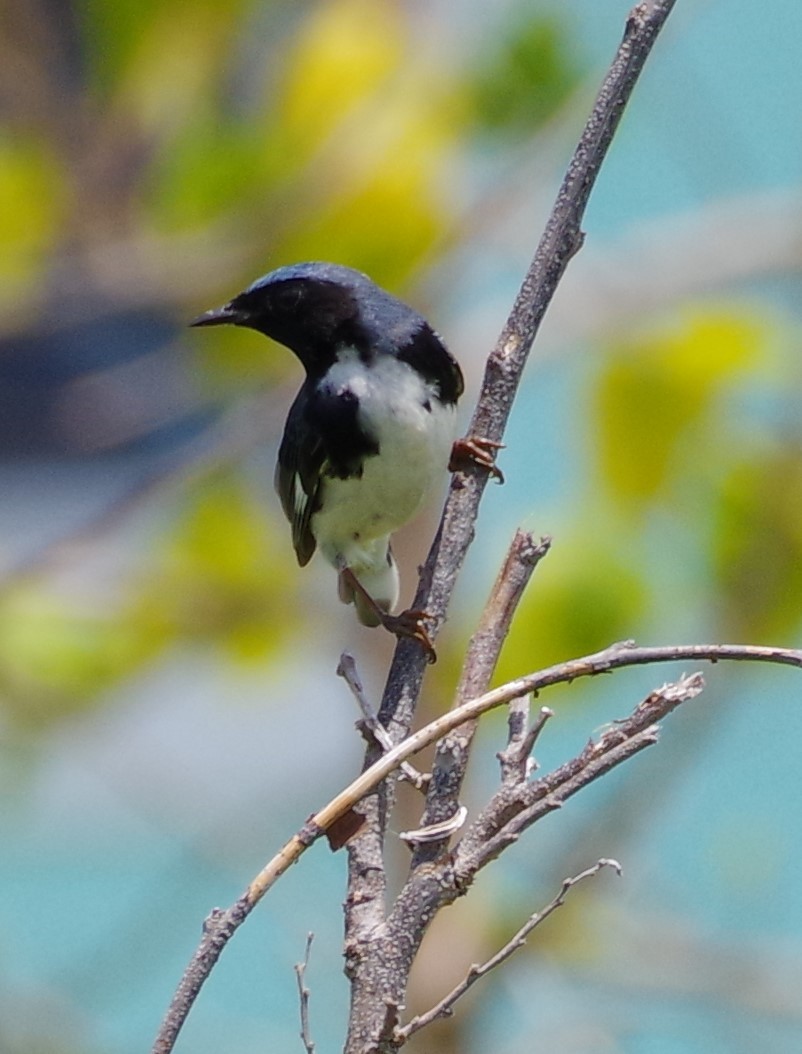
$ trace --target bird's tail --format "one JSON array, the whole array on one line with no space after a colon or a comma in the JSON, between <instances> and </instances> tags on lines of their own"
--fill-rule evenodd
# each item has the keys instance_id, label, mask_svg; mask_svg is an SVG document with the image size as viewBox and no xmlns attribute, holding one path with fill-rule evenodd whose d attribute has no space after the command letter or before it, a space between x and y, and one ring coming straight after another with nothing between
<instances>
[{"instance_id":1,"label":"bird's tail","mask_svg":"<svg viewBox=\"0 0 802 1054\"><path fill-rule=\"evenodd\" d=\"M382 610L389 613L394 609L398 601L400 589L398 568L388 541L385 551L372 565L349 568L365 591ZM362 593L355 589L347 576L340 574L338 590L340 600L345 603L354 603L359 621L364 625L374 627L380 625L380 620L375 611Z\"/></svg>"}]
</instances>

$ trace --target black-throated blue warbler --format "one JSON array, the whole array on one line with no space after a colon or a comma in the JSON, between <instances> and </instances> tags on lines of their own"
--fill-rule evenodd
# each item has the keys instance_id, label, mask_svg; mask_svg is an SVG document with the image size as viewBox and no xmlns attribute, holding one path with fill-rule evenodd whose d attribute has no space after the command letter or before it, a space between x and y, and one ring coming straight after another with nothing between
<instances>
[{"instance_id":1,"label":"black-throated blue warbler","mask_svg":"<svg viewBox=\"0 0 802 1054\"><path fill-rule=\"evenodd\" d=\"M354 604L361 623L417 637L433 659L434 653L418 611L392 616L399 594L398 570L390 544L390 534L413 517L446 469L456 432L456 406L464 388L461 369L427 321L418 313L356 270L332 263L312 262L283 267L263 276L222 307L203 314L190 324L196 326L232 324L257 330L294 351L307 376L290 410L278 455L274 484L292 530L292 540L299 564L306 565L317 548L338 572L340 600ZM466 452L497 475L487 446L469 443Z\"/></svg>"}]
</instances>

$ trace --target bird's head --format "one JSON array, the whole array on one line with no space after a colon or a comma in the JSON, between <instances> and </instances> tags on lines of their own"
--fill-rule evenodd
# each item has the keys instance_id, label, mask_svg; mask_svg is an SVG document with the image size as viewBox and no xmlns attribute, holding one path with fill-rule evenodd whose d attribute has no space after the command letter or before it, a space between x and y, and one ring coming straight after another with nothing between
<instances>
[{"instance_id":1,"label":"bird's head","mask_svg":"<svg viewBox=\"0 0 802 1054\"><path fill-rule=\"evenodd\" d=\"M196 326L232 324L257 330L294 351L308 371L324 368L330 363L336 348L345 344L359 347L367 342L360 314L365 298L381 291L364 274L340 265L312 262L283 267L259 279L225 305L202 314L189 325Z\"/></svg>"}]
</instances>

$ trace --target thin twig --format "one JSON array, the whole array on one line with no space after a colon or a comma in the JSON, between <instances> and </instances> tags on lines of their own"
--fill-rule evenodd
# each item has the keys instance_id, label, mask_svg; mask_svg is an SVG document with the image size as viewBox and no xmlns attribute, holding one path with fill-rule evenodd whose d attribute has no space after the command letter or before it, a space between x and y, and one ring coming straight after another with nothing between
<instances>
[{"instance_id":1,"label":"thin twig","mask_svg":"<svg viewBox=\"0 0 802 1054\"><path fill-rule=\"evenodd\" d=\"M703 681L699 673L672 685L667 685L651 694L620 727L601 736L598 741L589 743L579 755L533 785L539 792L530 806L531 796L513 804L507 816L498 817L497 832L483 848L468 836L479 831L480 821L473 824L468 835L447 855L405 883L380 939L391 940L406 917L420 915L430 920L444 907L466 892L479 870L517 840L521 833L543 816L560 807L583 788L658 740L658 727L654 722L672 711L684 700L695 697L702 689ZM426 929L425 925L422 930L413 932L418 944L400 945L401 951L396 968L410 964ZM505 787L496 796L503 797Z\"/></svg>"},{"instance_id":2,"label":"thin twig","mask_svg":"<svg viewBox=\"0 0 802 1054\"><path fill-rule=\"evenodd\" d=\"M299 993L301 1029L300 1035L307 1054L315 1054L315 1044L311 1038L309 1023L309 1000L310 992L305 983L305 976L309 961L311 947L314 937L314 933L308 932L303 961L294 965Z\"/></svg>"},{"instance_id":3,"label":"thin twig","mask_svg":"<svg viewBox=\"0 0 802 1054\"><path fill-rule=\"evenodd\" d=\"M477 628L471 639L456 692L455 705L485 690L491 678L518 606L535 569L551 548L551 540L547 535L536 541L530 533L518 530L514 536L484 608Z\"/></svg>"},{"instance_id":4,"label":"thin twig","mask_svg":"<svg viewBox=\"0 0 802 1054\"><path fill-rule=\"evenodd\" d=\"M502 778L502 782L506 783L510 782L515 783L525 780L528 774L526 763L521 764L520 753L522 744L527 732L530 709L530 697L526 695L510 702L507 717L508 733L507 744L503 750L497 752L496 756L500 763Z\"/></svg>"},{"instance_id":5,"label":"thin twig","mask_svg":"<svg viewBox=\"0 0 802 1054\"><path fill-rule=\"evenodd\" d=\"M507 744L503 751L498 752L497 757L502 763L502 773L504 769L504 759L517 756L527 732L531 701L529 696L524 696L509 703L507 720L508 730Z\"/></svg>"},{"instance_id":6,"label":"thin twig","mask_svg":"<svg viewBox=\"0 0 802 1054\"><path fill-rule=\"evenodd\" d=\"M551 539L545 536L538 541L529 533L519 530L514 535L503 564L492 587L477 628L469 644L453 706L454 710L467 700L485 691L491 679L516 611L536 567L550 549ZM458 734L445 737L438 745L433 765L432 775L421 825L425 828L436 828L454 814L459 804L458 799L477 725L475 721L461 724ZM426 860L436 858L442 846L435 841L419 842L411 864L413 869Z\"/></svg>"},{"instance_id":7,"label":"thin twig","mask_svg":"<svg viewBox=\"0 0 802 1054\"><path fill-rule=\"evenodd\" d=\"M532 914L509 941L493 956L481 964L473 964L464 979L450 992L427 1012L416 1016L407 1024L396 1031L396 1038L402 1042L438 1018L452 1016L454 1004L481 978L508 959L525 944L528 937L537 926L564 904L568 893L577 884L596 875L604 868L612 868L619 876L623 873L621 866L615 859L603 858L576 875L564 879L559 893L541 910Z\"/></svg>"},{"instance_id":8,"label":"thin twig","mask_svg":"<svg viewBox=\"0 0 802 1054\"><path fill-rule=\"evenodd\" d=\"M538 738L548 720L554 715L554 711L547 707L541 707L535 721L527 730L525 721L529 711L529 697L525 696L520 699L511 702L509 722L510 730L507 747L496 755L500 763L503 784L516 785L525 781L537 767L531 753Z\"/></svg>"},{"instance_id":9,"label":"thin twig","mask_svg":"<svg viewBox=\"0 0 802 1054\"><path fill-rule=\"evenodd\" d=\"M657 723L682 703L699 695L704 685L702 675L696 672L656 689L640 703L629 717L609 727L596 741L591 740L577 756L533 782L515 785L503 784L467 831L454 852L454 866L461 882L470 882L476 873L519 837L521 833L544 815L559 807L579 790L648 745L657 741Z\"/></svg>"},{"instance_id":10,"label":"thin twig","mask_svg":"<svg viewBox=\"0 0 802 1054\"><path fill-rule=\"evenodd\" d=\"M802 669L802 650L742 645L692 645L637 648L631 641L614 645L602 651L531 674L494 689L431 722L386 753L311 818L282 848L252 881L248 888L230 908L212 912L206 922L202 939L182 977L152 1049L154 1054L169 1054L198 993L230 938L273 884L338 819L374 789L406 759L466 721L523 695L585 676L594 676L621 667L677 661L754 661L788 665Z\"/></svg>"},{"instance_id":11,"label":"thin twig","mask_svg":"<svg viewBox=\"0 0 802 1054\"><path fill-rule=\"evenodd\" d=\"M547 815L560 808L581 790L623 763L659 741L659 727L652 725L640 731L630 732L620 741L602 741L592 744L592 750L583 751L578 757L555 771L554 776L563 776L550 793L544 794L527 807L517 802L511 819L503 825L497 816L490 817L486 809L481 815L482 826L491 827L490 819L496 820L499 829L480 847L476 847L473 826L454 852L459 851L459 864L454 869L455 880L461 892L465 892L478 872L499 856L504 850L517 842L523 832ZM564 775L567 769L571 775Z\"/></svg>"},{"instance_id":12,"label":"thin twig","mask_svg":"<svg viewBox=\"0 0 802 1054\"><path fill-rule=\"evenodd\" d=\"M385 752L392 749L394 745L387 732L378 720L367 698L354 657L348 652L342 652L336 671L337 675L344 679L357 702L363 715L362 726L382 748ZM405 761L400 766L400 771L405 779L421 790L427 786L430 779L429 774L422 773L410 763Z\"/></svg>"}]
</instances>

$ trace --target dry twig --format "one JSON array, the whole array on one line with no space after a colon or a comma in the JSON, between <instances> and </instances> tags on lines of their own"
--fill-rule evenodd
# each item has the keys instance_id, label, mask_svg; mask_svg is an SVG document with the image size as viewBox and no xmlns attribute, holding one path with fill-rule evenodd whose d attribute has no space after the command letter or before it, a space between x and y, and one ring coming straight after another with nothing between
<instances>
[{"instance_id":1,"label":"dry twig","mask_svg":"<svg viewBox=\"0 0 802 1054\"><path fill-rule=\"evenodd\" d=\"M440 1017L451 1016L454 1005L476 982L509 958L526 943L527 938L535 928L565 903L566 896L575 885L598 874L603 868L611 867L619 875L623 874L621 865L614 859L602 858L593 865L575 875L564 880L560 892L541 910L532 914L507 943L493 956L482 964L473 964L464 979L450 992L428 1011L415 1017L395 1032L397 1040L404 1042L412 1035Z\"/></svg>"},{"instance_id":2,"label":"dry twig","mask_svg":"<svg viewBox=\"0 0 802 1054\"><path fill-rule=\"evenodd\" d=\"M308 967L311 947L314 937L314 933L308 932L303 960L295 965L295 970L299 992L301 1028L300 1035L307 1054L315 1054L315 1045L311 1037L309 1022L309 1000L310 992L305 983L305 975Z\"/></svg>"},{"instance_id":3,"label":"dry twig","mask_svg":"<svg viewBox=\"0 0 802 1054\"><path fill-rule=\"evenodd\" d=\"M537 767L531 754L536 742L546 723L555 713L548 707L541 707L534 723L527 729L526 725L529 712L529 697L525 696L510 703L508 723L509 733L507 746L497 754L501 767L502 779L505 784L517 784L525 781Z\"/></svg>"},{"instance_id":4,"label":"dry twig","mask_svg":"<svg viewBox=\"0 0 802 1054\"><path fill-rule=\"evenodd\" d=\"M519 838L521 833L545 815L558 808L578 791L630 757L656 742L658 737L657 723L684 701L694 698L703 690L702 674L695 673L658 688L642 701L629 717L609 728L596 740L591 740L577 756L535 781L513 784L504 782L466 832L452 855L457 884L467 886L481 869Z\"/></svg>"},{"instance_id":5,"label":"dry twig","mask_svg":"<svg viewBox=\"0 0 802 1054\"><path fill-rule=\"evenodd\" d=\"M476 631L470 641L453 705L455 709L467 700L485 691L491 679L515 613L536 567L550 549L551 539L543 536L537 543L531 534L518 530L513 539L485 606ZM468 763L476 725L475 721L461 724L456 732L445 737L438 744L422 822L424 829L436 828L454 814L459 804L458 797ZM434 859L439 853L446 835L443 839L420 843L412 862L413 868L428 859Z\"/></svg>"},{"instance_id":6,"label":"dry twig","mask_svg":"<svg viewBox=\"0 0 802 1054\"><path fill-rule=\"evenodd\" d=\"M201 988L231 937L272 885L339 818L374 789L406 759L466 721L517 698L558 684L624 667L675 661L751 661L783 664L802 669L802 650L740 645L694 645L637 648L632 642L623 642L596 653L531 674L492 690L435 720L386 753L310 819L263 868L236 902L226 910L214 909L205 922L203 936L179 984L152 1049L153 1054L169 1054ZM563 785L549 787L540 802L530 804L533 813L550 811L592 780L655 740L653 729L622 725L609 734L605 751L601 756L595 748L585 760L584 776L580 764L565 767ZM467 855L463 846L471 831L476 836L481 815L458 845L464 866L461 882L465 888L478 869L475 860ZM674 707L670 702L649 708L649 726ZM515 841L518 833L510 829L506 834L506 842ZM520 826L535 820L523 815ZM497 841L493 848L497 854L504 847Z\"/></svg>"},{"instance_id":7,"label":"dry twig","mask_svg":"<svg viewBox=\"0 0 802 1054\"><path fill-rule=\"evenodd\" d=\"M391 750L393 746L392 740L377 718L367 698L353 655L347 652L342 652L336 671L337 675L344 679L357 702L363 715L362 726L385 751ZM429 774L421 773L407 761L401 763L400 770L403 776L419 790L425 788L430 778Z\"/></svg>"}]
</instances>

